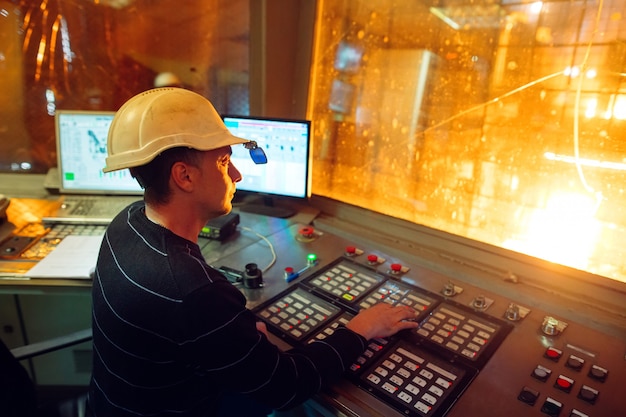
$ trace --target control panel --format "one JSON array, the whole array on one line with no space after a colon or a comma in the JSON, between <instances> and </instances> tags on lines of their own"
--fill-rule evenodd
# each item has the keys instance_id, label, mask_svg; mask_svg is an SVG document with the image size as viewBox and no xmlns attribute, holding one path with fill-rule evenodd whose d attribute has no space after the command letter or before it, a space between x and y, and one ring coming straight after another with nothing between
<instances>
[{"instance_id":1,"label":"control panel","mask_svg":"<svg viewBox=\"0 0 626 417\"><path fill-rule=\"evenodd\" d=\"M322 339L344 324L361 309L380 303L401 304L413 307L418 314L416 319L421 325L414 331L404 331L390 338L372 340L366 350L349 369L347 376L354 385L372 394L406 416L439 416L444 414L466 388L513 327L509 322L489 316L436 294L401 281L395 277L357 263L346 257L341 257L324 268L315 272L255 309L255 313L266 323L270 331L293 346Z\"/></svg>"},{"instance_id":2,"label":"control panel","mask_svg":"<svg viewBox=\"0 0 626 417\"><path fill-rule=\"evenodd\" d=\"M469 416L546 417L609 417L626 415L623 387L626 383L626 331L622 336L580 322L574 314L581 306L547 291L535 291L530 298L514 280L496 283L474 279L466 281L425 267L409 254L387 254L373 243L367 246L350 235L346 237L307 226L293 225L267 237L278 256L269 270L264 273L264 287L257 289L242 288L252 310L267 326L273 339L288 346L298 346L328 337L339 326L345 325L359 310L381 302L410 305L418 312L419 328L404 331L389 338L371 340L365 351L347 370L344 380L332 389L330 406L340 409L340 415L465 417ZM259 242L221 259L221 264L234 267L253 260L261 266L272 262L272 254L265 243Z\"/></svg>"}]
</instances>

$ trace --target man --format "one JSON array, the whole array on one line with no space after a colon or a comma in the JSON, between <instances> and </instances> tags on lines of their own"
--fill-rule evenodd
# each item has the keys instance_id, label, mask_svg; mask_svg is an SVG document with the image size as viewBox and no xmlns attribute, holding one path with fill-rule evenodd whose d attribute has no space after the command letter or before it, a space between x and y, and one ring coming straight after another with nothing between
<instances>
[{"instance_id":1,"label":"man","mask_svg":"<svg viewBox=\"0 0 626 417\"><path fill-rule=\"evenodd\" d=\"M410 320L417 315L412 309L382 304L362 312L324 341L284 352L268 341L264 327L246 307L246 299L225 277L206 263L197 244L199 231L209 219L228 213L241 174L230 161L231 145L254 144L230 134L210 102L198 94L180 88L159 88L132 97L116 114L109 132L105 172L128 168L145 190L144 201L129 206L111 222L103 239L93 282L93 319L94 365L89 401L91 410L96 417L135 416L214 416L226 397L242 395L252 404L261 404L270 409L288 409L304 401L326 384L336 380L364 349L369 338L390 336L400 330L418 326ZM227 408L226 415L236 416L238 412Z\"/></svg>"}]
</instances>

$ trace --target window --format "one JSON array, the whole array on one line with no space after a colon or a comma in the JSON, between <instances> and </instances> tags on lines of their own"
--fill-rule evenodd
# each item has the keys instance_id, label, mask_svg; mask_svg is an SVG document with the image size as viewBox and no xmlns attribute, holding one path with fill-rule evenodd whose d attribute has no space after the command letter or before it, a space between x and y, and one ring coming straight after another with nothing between
<instances>
[{"instance_id":1,"label":"window","mask_svg":"<svg viewBox=\"0 0 626 417\"><path fill-rule=\"evenodd\" d=\"M149 0L0 0L0 115L0 172L44 173L56 163L54 131L54 114L57 109L88 110L115 110L131 96L165 82L173 82L202 94L211 99L218 111L240 114L248 114L249 36L249 2L245 0L188 0L183 3L177 0L163 0L156 2Z\"/></svg>"},{"instance_id":2,"label":"window","mask_svg":"<svg viewBox=\"0 0 626 417\"><path fill-rule=\"evenodd\" d=\"M388 0L319 1L312 106L316 144L314 158L313 193L444 231L626 282L626 61L624 1L592 2L583 1L555 2L483 1L399 2Z\"/></svg>"}]
</instances>

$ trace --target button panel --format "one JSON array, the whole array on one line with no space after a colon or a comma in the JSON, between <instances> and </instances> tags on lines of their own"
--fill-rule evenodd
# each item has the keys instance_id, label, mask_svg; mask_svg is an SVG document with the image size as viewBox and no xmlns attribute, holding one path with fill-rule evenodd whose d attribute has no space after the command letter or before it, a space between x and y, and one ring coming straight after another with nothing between
<instances>
[{"instance_id":1,"label":"button panel","mask_svg":"<svg viewBox=\"0 0 626 417\"><path fill-rule=\"evenodd\" d=\"M410 306L420 313L415 319L421 326L417 329L404 331L389 337L370 340L364 351L348 368L345 376L353 383L365 389L404 415L411 417L429 416L440 417L449 409L513 328L512 324L425 290L356 262L346 257L341 257L324 269L318 270L255 309L255 314L268 323L270 331L295 346L324 339L333 334L338 327L344 325L362 309L384 302L389 304ZM319 316L310 316L312 312L322 312Z\"/></svg>"},{"instance_id":2,"label":"button panel","mask_svg":"<svg viewBox=\"0 0 626 417\"><path fill-rule=\"evenodd\" d=\"M314 295L307 292L302 289L298 288L281 297L259 311L257 315L273 328L276 329L279 335L285 335L298 341L303 340L311 334L318 328L331 322L341 311L338 307L331 304Z\"/></svg>"},{"instance_id":3,"label":"button panel","mask_svg":"<svg viewBox=\"0 0 626 417\"><path fill-rule=\"evenodd\" d=\"M426 293L408 285L398 281L388 280L375 291L362 300L359 304L359 308L368 308L381 302L385 302L394 305L401 304L409 306L421 313L426 312L437 300Z\"/></svg>"},{"instance_id":4,"label":"button panel","mask_svg":"<svg viewBox=\"0 0 626 417\"><path fill-rule=\"evenodd\" d=\"M361 382L365 384L366 388L378 396L387 397L393 400L393 404L404 414L422 416L438 415L437 410L445 404L454 399L453 393L464 385L460 382L466 377L470 377L470 373L462 368L434 356L427 352L405 343L401 343L388 349L374 365L361 376Z\"/></svg>"},{"instance_id":5,"label":"button panel","mask_svg":"<svg viewBox=\"0 0 626 417\"><path fill-rule=\"evenodd\" d=\"M436 307L428 318L424 320L416 331L417 334L443 347L452 352L472 361L476 361L479 357L491 343L500 330L500 325L491 322L471 312L462 310L458 307L446 302Z\"/></svg>"},{"instance_id":6,"label":"button panel","mask_svg":"<svg viewBox=\"0 0 626 417\"><path fill-rule=\"evenodd\" d=\"M312 286L316 289L326 294L337 298L345 303L354 304L368 293L374 290L380 283L384 281L384 277L377 274L373 271L361 266L344 261L338 263L319 274L306 281L308 285Z\"/></svg>"},{"instance_id":7,"label":"button panel","mask_svg":"<svg viewBox=\"0 0 626 417\"><path fill-rule=\"evenodd\" d=\"M539 363L531 373L532 377L538 381L551 383L553 388L561 393L572 394L572 404L561 403L548 395L541 407L541 412L550 416L558 416L563 408L570 407L581 400L588 405L594 405L598 399L600 391L587 383L592 382L604 382L608 374L608 370L596 364L591 364L585 380L584 370L587 365L587 360L576 353L571 353L568 357L564 355L564 351L555 347L548 347L542 356L552 362L554 367L561 366L563 373L559 373L554 380L550 380L553 372L549 367ZM538 391L528 387L523 387L518 397L519 400L533 406L540 395ZM575 408L570 408L569 417L589 417L586 413ZM568 358L564 361L559 361L563 356ZM578 383L576 379L583 379ZM583 384L577 388L578 384Z\"/></svg>"}]
</instances>

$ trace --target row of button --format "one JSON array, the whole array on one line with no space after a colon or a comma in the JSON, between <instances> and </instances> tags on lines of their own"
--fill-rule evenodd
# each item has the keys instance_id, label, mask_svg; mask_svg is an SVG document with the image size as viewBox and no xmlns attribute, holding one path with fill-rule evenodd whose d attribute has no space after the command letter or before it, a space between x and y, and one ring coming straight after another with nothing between
<instances>
[{"instance_id":1,"label":"row of button","mask_svg":"<svg viewBox=\"0 0 626 417\"><path fill-rule=\"evenodd\" d=\"M547 397L541 407L541 412L551 417L556 417L560 415L564 407L564 404L551 397ZM529 387L523 387L518 396L518 400L519 400L529 405L534 406L541 393ZM577 409L572 409L570 412L569 417L589 417L588 415Z\"/></svg>"},{"instance_id":2,"label":"row of button","mask_svg":"<svg viewBox=\"0 0 626 417\"><path fill-rule=\"evenodd\" d=\"M603 382L608 378L608 370L597 365L593 364L590 368L587 375L588 376L596 381ZM575 371L582 371L586 361L584 359L572 354L568 358L565 364L566 367ZM548 347L544 353L544 357L551 360L558 363L564 352L554 347Z\"/></svg>"},{"instance_id":3,"label":"row of button","mask_svg":"<svg viewBox=\"0 0 626 417\"><path fill-rule=\"evenodd\" d=\"M457 352L470 359L475 360L486 347L499 328L496 326L480 319L476 316L467 316L466 313L456 308L449 304L445 303L436 308L431 315L428 320L424 321L417 331L418 334L435 342L456 353Z\"/></svg>"},{"instance_id":4,"label":"row of button","mask_svg":"<svg viewBox=\"0 0 626 417\"><path fill-rule=\"evenodd\" d=\"M301 289L297 289L285 295L259 312L259 316L269 323L280 329L281 331L297 340L301 340L308 336L313 330L319 326L329 322L340 312L339 308Z\"/></svg>"},{"instance_id":5,"label":"row of button","mask_svg":"<svg viewBox=\"0 0 626 417\"><path fill-rule=\"evenodd\" d=\"M358 271L344 264L340 263L310 280L309 283L325 292L348 302L354 302L365 293L382 281L382 277L377 276Z\"/></svg>"},{"instance_id":6,"label":"row of button","mask_svg":"<svg viewBox=\"0 0 626 417\"><path fill-rule=\"evenodd\" d=\"M428 359L424 352L411 352L407 346L395 346L378 361L370 372L366 373L362 378L369 386L390 397L398 404L407 407L412 411L425 416L433 414L448 395L455 384L463 375L464 371L442 361L438 361L433 358Z\"/></svg>"},{"instance_id":7,"label":"row of button","mask_svg":"<svg viewBox=\"0 0 626 417\"><path fill-rule=\"evenodd\" d=\"M385 302L393 305L400 304L406 305L420 312L427 310L435 301L435 299L417 290L399 282L390 281L385 282L381 287L362 301L359 305L363 309L368 308L380 302Z\"/></svg>"}]
</instances>

